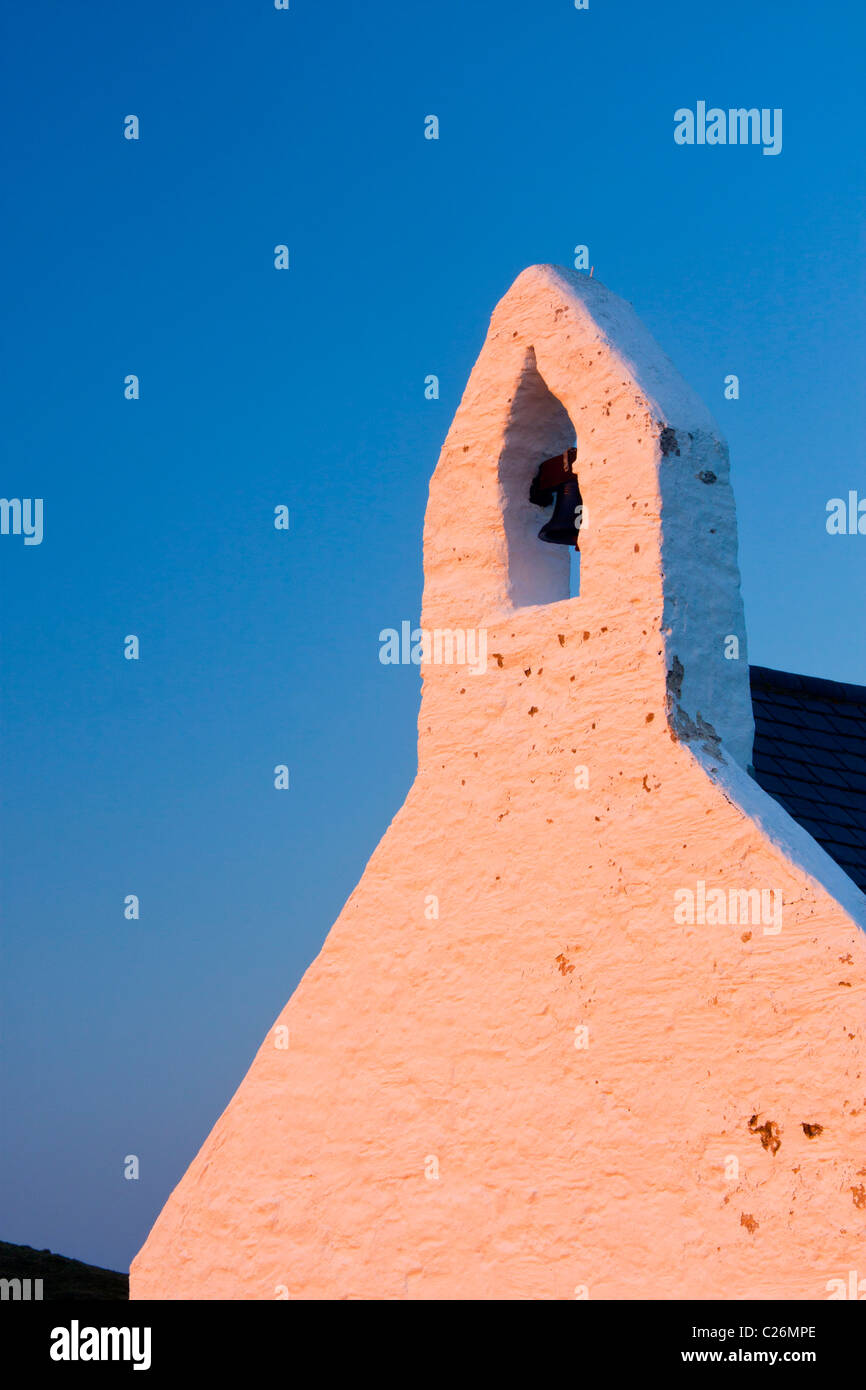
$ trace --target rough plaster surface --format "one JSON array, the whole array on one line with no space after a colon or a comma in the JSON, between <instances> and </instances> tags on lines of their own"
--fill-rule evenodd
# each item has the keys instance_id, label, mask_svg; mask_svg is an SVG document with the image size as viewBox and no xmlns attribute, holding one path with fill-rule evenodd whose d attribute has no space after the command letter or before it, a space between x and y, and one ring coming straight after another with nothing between
<instances>
[{"instance_id":1,"label":"rough plaster surface","mask_svg":"<svg viewBox=\"0 0 866 1390\"><path fill-rule=\"evenodd\" d=\"M432 664L424 669L417 779L325 943L277 1022L290 1032L287 1051L270 1031L238 1091L169 1200L131 1270L132 1298L595 1298L828 1298L827 1281L866 1271L866 947L863 894L747 774L753 731L726 448L709 416L627 306L595 281L547 266L523 272L499 306L433 477L425 528L424 627L488 629L488 671ZM534 467L577 435L579 480L589 519L582 536L581 596L568 600L567 552L535 540L544 515L525 500ZM782 928L676 922L675 892L712 886L781 892ZM726 636L740 637L740 661L723 659Z\"/></svg>"}]
</instances>

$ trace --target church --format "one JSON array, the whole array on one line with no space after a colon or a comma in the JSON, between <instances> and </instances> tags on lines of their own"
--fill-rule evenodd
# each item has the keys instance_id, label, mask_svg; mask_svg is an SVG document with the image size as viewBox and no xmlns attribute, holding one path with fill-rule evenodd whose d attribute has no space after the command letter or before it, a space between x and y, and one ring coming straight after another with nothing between
<instances>
[{"instance_id":1,"label":"church","mask_svg":"<svg viewBox=\"0 0 866 1390\"><path fill-rule=\"evenodd\" d=\"M628 305L592 277L544 264L523 271L498 305L431 480L424 530L423 630L485 631L491 658L471 679L458 662L422 663L417 776L315 960L265 1036L244 1080L170 1198L130 1270L133 1299L817 1300L863 1265L866 1204L866 690L749 665L728 451L716 423ZM687 893L759 906L754 913L682 912ZM581 553L579 594L569 592L573 546Z\"/></svg>"}]
</instances>

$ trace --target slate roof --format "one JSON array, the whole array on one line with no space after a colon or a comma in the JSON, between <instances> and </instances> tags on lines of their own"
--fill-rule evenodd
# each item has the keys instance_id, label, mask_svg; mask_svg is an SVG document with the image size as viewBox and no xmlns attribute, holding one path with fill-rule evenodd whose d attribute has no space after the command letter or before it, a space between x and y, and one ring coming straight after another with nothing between
<instances>
[{"instance_id":1,"label":"slate roof","mask_svg":"<svg viewBox=\"0 0 866 1390\"><path fill-rule=\"evenodd\" d=\"M861 888L866 892L866 687L751 666L750 679L756 733L753 760L757 782L791 814Z\"/></svg>"}]
</instances>

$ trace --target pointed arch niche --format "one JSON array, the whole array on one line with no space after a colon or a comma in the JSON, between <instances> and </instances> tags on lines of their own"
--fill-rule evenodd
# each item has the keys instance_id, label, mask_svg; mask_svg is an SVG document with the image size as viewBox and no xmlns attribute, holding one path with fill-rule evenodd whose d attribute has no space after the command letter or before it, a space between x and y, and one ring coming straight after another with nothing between
<instances>
[{"instance_id":1,"label":"pointed arch niche","mask_svg":"<svg viewBox=\"0 0 866 1390\"><path fill-rule=\"evenodd\" d=\"M579 589L579 557L574 548L540 541L538 531L551 516L551 508L542 509L529 501L530 486L540 462L577 444L575 425L559 399L550 391L538 368L534 350L530 346L511 406L498 471L507 549L509 596L515 609L556 602L576 596ZM579 478L579 453L574 469Z\"/></svg>"}]
</instances>

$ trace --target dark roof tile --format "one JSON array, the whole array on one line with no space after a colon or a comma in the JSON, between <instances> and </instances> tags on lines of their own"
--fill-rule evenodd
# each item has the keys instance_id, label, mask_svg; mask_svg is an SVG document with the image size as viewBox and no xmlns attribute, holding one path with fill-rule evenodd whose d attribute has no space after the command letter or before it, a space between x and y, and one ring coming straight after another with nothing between
<instances>
[{"instance_id":1,"label":"dark roof tile","mask_svg":"<svg viewBox=\"0 0 866 1390\"><path fill-rule=\"evenodd\" d=\"M756 731L753 759L756 780L818 841L860 887L866 892L866 687L758 667L749 668Z\"/></svg>"}]
</instances>

